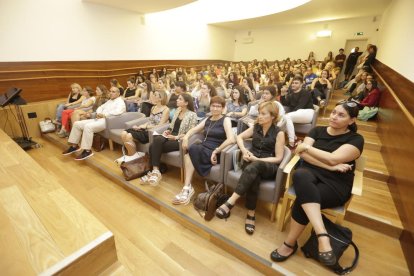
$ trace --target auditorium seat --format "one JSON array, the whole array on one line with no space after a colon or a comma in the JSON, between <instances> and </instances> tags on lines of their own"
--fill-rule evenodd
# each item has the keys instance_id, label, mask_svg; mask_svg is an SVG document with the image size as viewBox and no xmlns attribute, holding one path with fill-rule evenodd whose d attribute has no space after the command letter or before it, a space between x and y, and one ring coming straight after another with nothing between
<instances>
[{"instance_id":1,"label":"auditorium seat","mask_svg":"<svg viewBox=\"0 0 414 276\"><path fill-rule=\"evenodd\" d=\"M259 194L258 198L263 201L272 203L272 208L270 220L273 222L275 219L277 207L281 193L282 184L283 178L283 170L285 166L291 158L291 152L285 145L283 159L279 165L275 179L266 180L262 180L260 185ZM227 193L227 187L231 187L234 191L242 174L242 170L235 171L234 168L233 156L238 154L239 150L238 145L234 145L225 153L224 170L224 181ZM247 140L245 143L245 147L250 150L251 147L251 140Z\"/></svg>"}]
</instances>

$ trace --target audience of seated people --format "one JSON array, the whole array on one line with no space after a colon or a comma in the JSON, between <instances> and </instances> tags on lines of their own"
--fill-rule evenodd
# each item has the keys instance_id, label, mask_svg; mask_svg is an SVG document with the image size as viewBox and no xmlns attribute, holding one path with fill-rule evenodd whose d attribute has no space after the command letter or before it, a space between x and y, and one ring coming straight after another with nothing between
<instances>
[{"instance_id":1,"label":"audience of seated people","mask_svg":"<svg viewBox=\"0 0 414 276\"><path fill-rule=\"evenodd\" d=\"M125 103L120 94L120 90L115 86L110 88L110 97L108 101L96 109L96 118L79 121L73 124L72 129L70 133L68 141L70 146L67 150L63 152L63 155L67 155L71 154L75 152L81 151L81 153L74 159L79 160L83 160L92 156L93 154L92 150L91 150L93 139L94 134L104 130L106 128L106 124L105 117L119 115L126 112L126 108Z\"/></svg>"},{"instance_id":2,"label":"audience of seated people","mask_svg":"<svg viewBox=\"0 0 414 276\"><path fill-rule=\"evenodd\" d=\"M71 121L70 123L71 115L77 110L81 110L86 112L92 109L94 103L95 103L96 99L93 95L93 91L91 87L87 86L85 86L82 90L81 94L81 98L77 101L80 101L80 105L76 107L72 108L67 108L62 112L61 121L61 129L58 134L59 137L67 137L69 132L70 132L71 126Z\"/></svg>"},{"instance_id":3,"label":"audience of seated people","mask_svg":"<svg viewBox=\"0 0 414 276\"><path fill-rule=\"evenodd\" d=\"M149 130L169 122L168 130L153 136L153 142L149 147L151 170L140 179L141 184L157 185L161 179L160 162L162 154L179 150L180 144L185 153L184 158L185 176L182 190L172 200L172 204L189 204L194 192L191 182L195 171L203 177L208 175L213 166L220 163L220 152L237 141L243 157L242 176L237 187L227 202L217 209L216 217L227 218L239 197L245 195L247 212L244 231L252 235L255 230L257 194L261 180L273 178L283 157L286 130L289 145L304 160L295 172L293 181L297 196L292 212L291 228L285 242L270 255L273 261L284 261L297 250L296 240L310 220L319 236L320 261L330 265L335 259L321 219L320 209L342 205L349 198L353 179L354 162L361 154L363 147L363 139L356 131L355 121L359 108L366 106L377 106L380 94L376 83L363 67L357 75L354 87L358 97L337 105L330 115L329 127L315 127L302 144L298 142L293 123L310 123L314 115L313 103L323 104L326 89L332 89L332 70L345 64L351 66L345 58L334 60L331 53L324 62L319 63L319 75L314 73L316 62L312 51L307 60L286 60L274 63L253 61L249 63L240 62L208 67L198 73L193 67L188 74L182 67L174 70L151 71L147 82L143 71L138 72L137 79L129 78L125 92L116 79L111 80L109 98L106 102L106 89L104 85L97 86L95 102L91 100L87 86L82 93L80 85L72 84L67 103L58 106L56 119L62 121L62 112L64 119L63 129L69 131L66 120L71 115L73 126L68 139L70 147L62 154L66 155L83 150L75 160L83 160L93 155L91 147L94 134L105 129L105 117L120 115L126 111L139 111L149 117L149 122L125 130L121 135L127 153L119 160L127 161L138 157L136 143L149 143ZM246 116L258 119L236 138L232 129L237 120ZM202 133L202 139L189 145L190 138L197 133ZM243 141L252 138L252 148L247 150ZM369 48L370 52L364 62L373 57L377 48ZM216 96L216 86L220 89L220 96ZM279 101L278 88L283 86ZM197 123L197 116L206 118ZM256 92L262 97L256 100ZM336 60L343 63L334 65ZM310 87L311 92L304 87Z\"/></svg>"}]
</instances>

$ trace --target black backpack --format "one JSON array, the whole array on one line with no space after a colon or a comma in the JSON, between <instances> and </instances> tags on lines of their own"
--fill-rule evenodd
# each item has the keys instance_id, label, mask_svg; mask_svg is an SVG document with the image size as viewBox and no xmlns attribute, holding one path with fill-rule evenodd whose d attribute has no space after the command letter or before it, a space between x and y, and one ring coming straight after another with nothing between
<instances>
[{"instance_id":1,"label":"black backpack","mask_svg":"<svg viewBox=\"0 0 414 276\"><path fill-rule=\"evenodd\" d=\"M352 231L349 229L340 225L334 223L322 215L324 224L327 231L330 237L330 242L334 253L338 261L333 265L327 267L333 270L336 274L343 275L348 273L352 271L356 266L358 262L359 256L359 252L358 248L352 240ZM311 235L305 245L301 247L301 248L306 258L312 258L318 261L318 240L313 229ZM353 247L355 252L355 256L351 266L343 268L339 264L339 259L350 244Z\"/></svg>"}]
</instances>

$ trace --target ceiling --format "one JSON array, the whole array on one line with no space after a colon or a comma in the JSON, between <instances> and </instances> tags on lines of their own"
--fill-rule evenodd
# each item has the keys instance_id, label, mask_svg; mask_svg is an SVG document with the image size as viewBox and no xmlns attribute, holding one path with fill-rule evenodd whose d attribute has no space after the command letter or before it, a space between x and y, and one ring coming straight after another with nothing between
<instances>
[{"instance_id":1,"label":"ceiling","mask_svg":"<svg viewBox=\"0 0 414 276\"><path fill-rule=\"evenodd\" d=\"M330 20L343 19L369 16L382 15L384 11L391 2L391 0L313 0L305 4L290 10L266 16L243 20L229 22L215 23L211 24L231 29L248 29L263 28L281 25L318 22Z\"/></svg>"},{"instance_id":2,"label":"ceiling","mask_svg":"<svg viewBox=\"0 0 414 276\"><path fill-rule=\"evenodd\" d=\"M311 1L295 8L285 11L265 16L235 21L211 23L213 25L236 30L262 28L271 27L281 25L320 22L324 21L342 19L381 15L392 0L311 0ZM81 0L85 2L99 4L127 10L143 14L158 12L176 8L192 3L199 2L195 0L98 0ZM250 0L253 5L259 3L252 0Z\"/></svg>"},{"instance_id":3,"label":"ceiling","mask_svg":"<svg viewBox=\"0 0 414 276\"><path fill-rule=\"evenodd\" d=\"M84 2L99 4L112 7L123 9L135 12L142 14L149 13L158 12L175 8L197 1L195 0L136 0L81 0Z\"/></svg>"}]
</instances>

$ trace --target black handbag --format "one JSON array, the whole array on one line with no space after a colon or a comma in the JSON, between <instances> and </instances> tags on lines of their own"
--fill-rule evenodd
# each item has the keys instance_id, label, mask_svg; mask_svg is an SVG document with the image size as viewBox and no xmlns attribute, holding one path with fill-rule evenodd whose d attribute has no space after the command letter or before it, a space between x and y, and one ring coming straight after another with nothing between
<instances>
[{"instance_id":1,"label":"black handbag","mask_svg":"<svg viewBox=\"0 0 414 276\"><path fill-rule=\"evenodd\" d=\"M335 264L327 267L334 271L336 274L343 275L348 273L352 271L356 266L358 262L359 256L359 251L357 246L352 240L352 232L350 229L334 223L322 215L323 220L326 230L330 237L330 243L337 260ZM318 238L317 238L314 230L313 229L310 237L305 244L301 249L304 254L306 258L312 258L318 261ZM353 247L355 252L355 256L351 266L347 267L342 267L339 263L339 259L350 244Z\"/></svg>"},{"instance_id":2,"label":"black handbag","mask_svg":"<svg viewBox=\"0 0 414 276\"><path fill-rule=\"evenodd\" d=\"M126 129L126 132L130 133L134 139L138 140L141 144L145 144L149 142L149 139L148 130L144 129L137 129L129 128L131 129Z\"/></svg>"}]
</instances>

